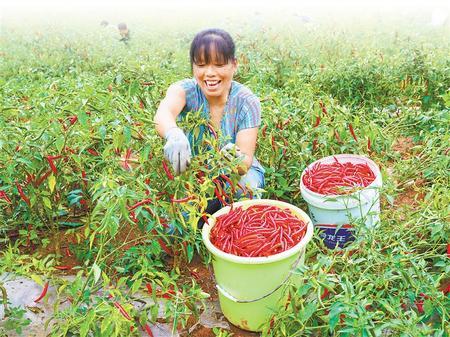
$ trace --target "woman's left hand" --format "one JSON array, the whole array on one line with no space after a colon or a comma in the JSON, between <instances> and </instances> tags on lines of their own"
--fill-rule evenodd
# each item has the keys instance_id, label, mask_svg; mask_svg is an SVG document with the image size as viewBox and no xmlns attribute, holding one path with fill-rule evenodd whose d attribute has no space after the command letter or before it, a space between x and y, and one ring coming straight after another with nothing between
<instances>
[{"instance_id":1,"label":"woman's left hand","mask_svg":"<svg viewBox=\"0 0 450 337\"><path fill-rule=\"evenodd\" d=\"M227 143L220 151L226 159L230 161L234 159L234 158L241 159L245 156L237 145L233 143Z\"/></svg>"}]
</instances>

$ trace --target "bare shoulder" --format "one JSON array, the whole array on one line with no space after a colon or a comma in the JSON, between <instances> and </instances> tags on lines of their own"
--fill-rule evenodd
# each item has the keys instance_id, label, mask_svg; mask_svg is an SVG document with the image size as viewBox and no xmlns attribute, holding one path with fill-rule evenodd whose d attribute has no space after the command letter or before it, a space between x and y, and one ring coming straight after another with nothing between
<instances>
[{"instance_id":1,"label":"bare shoulder","mask_svg":"<svg viewBox=\"0 0 450 337\"><path fill-rule=\"evenodd\" d=\"M175 83L171 84L167 90L166 94L166 98L172 97L173 98L185 98L186 94L184 89L178 81L177 83Z\"/></svg>"}]
</instances>

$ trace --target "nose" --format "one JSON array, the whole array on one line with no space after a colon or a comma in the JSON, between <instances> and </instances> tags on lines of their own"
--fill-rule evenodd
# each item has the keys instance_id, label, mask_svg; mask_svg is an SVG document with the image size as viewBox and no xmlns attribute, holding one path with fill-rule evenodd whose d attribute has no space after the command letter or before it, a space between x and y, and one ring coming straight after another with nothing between
<instances>
[{"instance_id":1,"label":"nose","mask_svg":"<svg viewBox=\"0 0 450 337\"><path fill-rule=\"evenodd\" d=\"M206 68L205 72L206 76L213 76L215 72L214 70L214 66L211 64L210 64L206 66Z\"/></svg>"}]
</instances>

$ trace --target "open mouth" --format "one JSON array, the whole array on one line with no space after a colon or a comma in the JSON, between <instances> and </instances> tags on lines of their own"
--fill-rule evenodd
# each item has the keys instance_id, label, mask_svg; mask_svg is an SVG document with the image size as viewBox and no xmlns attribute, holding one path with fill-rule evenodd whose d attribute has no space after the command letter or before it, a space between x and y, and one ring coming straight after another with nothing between
<instances>
[{"instance_id":1,"label":"open mouth","mask_svg":"<svg viewBox=\"0 0 450 337\"><path fill-rule=\"evenodd\" d=\"M205 81L204 81L206 85L207 88L210 89L216 89L219 85L222 82L218 80L207 80Z\"/></svg>"}]
</instances>

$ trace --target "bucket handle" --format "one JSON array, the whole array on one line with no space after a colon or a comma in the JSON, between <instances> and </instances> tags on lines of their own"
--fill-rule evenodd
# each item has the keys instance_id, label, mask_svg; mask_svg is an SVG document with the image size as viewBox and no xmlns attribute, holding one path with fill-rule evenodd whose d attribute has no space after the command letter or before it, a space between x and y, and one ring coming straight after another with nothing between
<instances>
[{"instance_id":1,"label":"bucket handle","mask_svg":"<svg viewBox=\"0 0 450 337\"><path fill-rule=\"evenodd\" d=\"M299 254L299 256L296 261L292 264L293 266L289 271L287 275L281 284L280 284L274 289L268 293L258 298L250 300L240 300L236 298L218 284L216 284L216 288L226 297L230 300L236 303L251 303L262 300L263 299L271 295L287 283L287 282L291 276L291 275L294 269L295 270L299 263L305 251L303 250L304 251Z\"/></svg>"}]
</instances>

